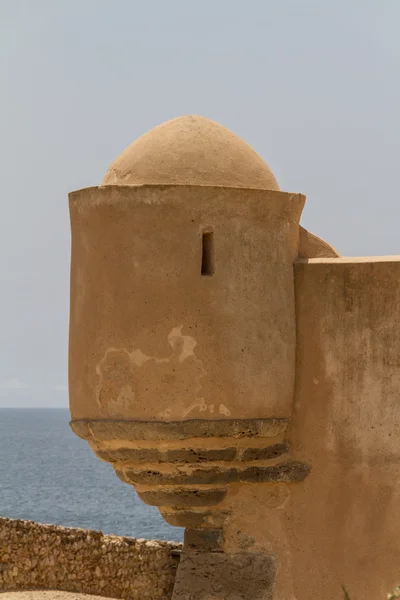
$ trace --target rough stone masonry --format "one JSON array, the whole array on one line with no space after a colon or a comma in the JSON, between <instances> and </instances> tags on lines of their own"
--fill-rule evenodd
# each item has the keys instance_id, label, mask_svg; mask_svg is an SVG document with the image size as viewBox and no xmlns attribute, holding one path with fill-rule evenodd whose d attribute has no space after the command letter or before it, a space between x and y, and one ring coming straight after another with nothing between
<instances>
[{"instance_id":1,"label":"rough stone masonry","mask_svg":"<svg viewBox=\"0 0 400 600\"><path fill-rule=\"evenodd\" d=\"M171 596L181 548L180 544L140 540L130 538L105 535L97 531L60 527L52 525L44 525L33 522L0 518L0 592L15 590L49 589L83 593L130 600L168 600Z\"/></svg>"}]
</instances>

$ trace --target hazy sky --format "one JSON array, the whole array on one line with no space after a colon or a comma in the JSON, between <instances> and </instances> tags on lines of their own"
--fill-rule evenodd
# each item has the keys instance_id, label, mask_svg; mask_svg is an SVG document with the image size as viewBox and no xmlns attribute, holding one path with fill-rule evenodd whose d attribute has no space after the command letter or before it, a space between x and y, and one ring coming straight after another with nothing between
<instances>
[{"instance_id":1,"label":"hazy sky","mask_svg":"<svg viewBox=\"0 0 400 600\"><path fill-rule=\"evenodd\" d=\"M214 119L236 132L255 148L272 168L283 190L304 192L308 197L302 223L348 255L400 254L399 224L400 90L400 2L396 0L203 0L199 2L185 0L0 0L0 65L2 86L0 120L1 199L0 274L0 406L66 406L70 239L67 192L99 183L110 162L134 139L162 121L185 114L200 114Z\"/></svg>"}]
</instances>

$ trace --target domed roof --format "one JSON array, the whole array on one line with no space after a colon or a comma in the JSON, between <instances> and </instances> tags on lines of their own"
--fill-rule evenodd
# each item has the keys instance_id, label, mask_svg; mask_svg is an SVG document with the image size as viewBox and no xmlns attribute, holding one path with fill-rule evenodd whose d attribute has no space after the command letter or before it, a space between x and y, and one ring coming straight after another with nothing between
<instances>
[{"instance_id":1,"label":"domed roof","mask_svg":"<svg viewBox=\"0 0 400 600\"><path fill-rule=\"evenodd\" d=\"M138 139L122 152L110 166L101 185L184 184L190 185L238 187L279 190L278 184L273 174L260 156L238 136L214 121L198 116L184 116L169 121L153 129Z\"/></svg>"}]
</instances>

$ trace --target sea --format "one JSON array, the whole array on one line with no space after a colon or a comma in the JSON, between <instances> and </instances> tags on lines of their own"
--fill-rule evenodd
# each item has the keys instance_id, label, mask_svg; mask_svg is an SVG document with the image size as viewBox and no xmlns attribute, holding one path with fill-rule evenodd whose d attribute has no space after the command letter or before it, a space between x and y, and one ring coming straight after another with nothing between
<instances>
[{"instance_id":1,"label":"sea","mask_svg":"<svg viewBox=\"0 0 400 600\"><path fill-rule=\"evenodd\" d=\"M0 516L66 526L99 530L104 533L150 539L183 541L183 529L170 526L162 518L157 508L145 505L138 497L132 487L119 480L111 466L97 458L86 442L73 434L69 426L70 412L65 409L14 409L0 408Z\"/></svg>"}]
</instances>

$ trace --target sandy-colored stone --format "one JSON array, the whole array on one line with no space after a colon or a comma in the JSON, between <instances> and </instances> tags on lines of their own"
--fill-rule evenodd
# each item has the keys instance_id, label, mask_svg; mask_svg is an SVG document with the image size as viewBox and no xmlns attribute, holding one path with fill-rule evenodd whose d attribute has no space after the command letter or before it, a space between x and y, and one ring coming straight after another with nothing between
<instances>
[{"instance_id":1,"label":"sandy-colored stone","mask_svg":"<svg viewBox=\"0 0 400 600\"><path fill-rule=\"evenodd\" d=\"M327 242L316 236L301 226L300 229L299 248L298 253L300 258L334 258L340 256L336 250L329 244Z\"/></svg>"},{"instance_id":2,"label":"sandy-colored stone","mask_svg":"<svg viewBox=\"0 0 400 600\"><path fill-rule=\"evenodd\" d=\"M299 220L304 202L304 196L274 191L192 186L106 186L82 190L70 195L72 242L69 386L72 419L97 419L155 421L286 418L290 414L294 389L295 363L295 311L293 264L298 251ZM215 260L213 277L201 276L203 231L210 228L214 231Z\"/></svg>"},{"instance_id":3,"label":"sandy-colored stone","mask_svg":"<svg viewBox=\"0 0 400 600\"><path fill-rule=\"evenodd\" d=\"M25 592L27 600L42 600L38 590L57 590L61 592L70 592L70 596L64 597L72 600L79 593L131 600L167 600L172 592L181 545L172 543L139 541L132 538L104 535L101 532L40 524L32 522L0 518L0 592L5 591L1 598L5 600L9 593L13 600L19 598L11 595L12 591L33 590ZM47 595L40 591L43 599L57 598L64 600L63 596L51 591Z\"/></svg>"},{"instance_id":4,"label":"sandy-colored stone","mask_svg":"<svg viewBox=\"0 0 400 600\"><path fill-rule=\"evenodd\" d=\"M167 122L153 129L142 136L121 153L108 170L101 185L143 185L147 184L174 185L189 185L237 187L279 190L278 184L273 174L260 156L240 138L220 124L200 116L185 116Z\"/></svg>"},{"instance_id":5,"label":"sandy-colored stone","mask_svg":"<svg viewBox=\"0 0 400 600\"><path fill-rule=\"evenodd\" d=\"M0 592L0 596L2 600L111 600L111 598L106 598L106 597L83 594L72 592L55 591L53 590L44 591L36 590L37 591L10 592L12 591L4 592Z\"/></svg>"},{"instance_id":6,"label":"sandy-colored stone","mask_svg":"<svg viewBox=\"0 0 400 600\"><path fill-rule=\"evenodd\" d=\"M338 600L344 585L352 598L379 598L398 583L400 559L400 440L400 319L400 257L374 258L342 258L331 246L299 225L305 196L281 192L270 169L246 144L217 124L201 118L185 117L160 126L131 145L110 167L101 186L70 193L72 240L70 347L70 401L73 431L87 440L100 457L111 462L122 481L134 484L142 500L157 506L168 521L191 529L179 574L175 598L263 598L307 600L323 595L325 600ZM267 580L258 582L253 566L270 560L274 568L269 570ZM250 565L240 579L234 565ZM195 547L199 550L194 562L187 552Z\"/></svg>"},{"instance_id":7,"label":"sandy-colored stone","mask_svg":"<svg viewBox=\"0 0 400 600\"><path fill-rule=\"evenodd\" d=\"M172 600L272 600L275 577L276 567L274 558L266 554L246 553L229 555L225 553L193 552L184 552L178 569L173 593Z\"/></svg>"}]
</instances>

